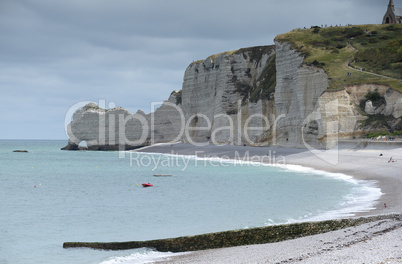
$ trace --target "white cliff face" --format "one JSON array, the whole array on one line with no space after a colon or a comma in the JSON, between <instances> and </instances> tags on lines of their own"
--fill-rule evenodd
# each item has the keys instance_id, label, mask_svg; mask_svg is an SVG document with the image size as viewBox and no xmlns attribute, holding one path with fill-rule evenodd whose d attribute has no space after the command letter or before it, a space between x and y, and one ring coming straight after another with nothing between
<instances>
[{"instance_id":1,"label":"white cliff face","mask_svg":"<svg viewBox=\"0 0 402 264\"><path fill-rule=\"evenodd\" d=\"M95 103L91 103L76 111L73 116L73 121L69 124L68 128L69 144L73 145L77 145L84 141L87 143L88 149L97 150L117 150L119 145L136 145L136 142L148 137L147 131L143 131L142 126L147 122L146 117L142 112L133 115L124 109L120 107L107 110L100 108Z\"/></svg>"},{"instance_id":2,"label":"white cliff face","mask_svg":"<svg viewBox=\"0 0 402 264\"><path fill-rule=\"evenodd\" d=\"M384 97L386 101L386 105L385 109L382 113L382 114L387 115L391 115L395 118L399 118L402 117L402 95L400 92L390 89L389 89L385 92Z\"/></svg>"},{"instance_id":3,"label":"white cliff face","mask_svg":"<svg viewBox=\"0 0 402 264\"><path fill-rule=\"evenodd\" d=\"M310 139L309 143L317 148L327 149L335 146L340 139L349 139L354 137L360 135L361 131L359 128L359 121L366 119L361 115L356 107L352 102L351 96L344 90L340 91L326 91L319 99L318 106L314 112L316 115L316 121L318 125L318 129L312 134L317 135ZM304 127L308 128L308 125Z\"/></svg>"},{"instance_id":4,"label":"white cliff face","mask_svg":"<svg viewBox=\"0 0 402 264\"><path fill-rule=\"evenodd\" d=\"M190 64L185 73L182 91L172 93L168 99L150 115L140 111L133 115L122 108L102 109L94 104L90 104L76 111L68 128L69 144L65 149L77 149L80 141L86 141L89 149L104 150L130 149L151 144L181 141L194 144L229 144L259 146L272 145L323 149L333 147L339 139L348 139L365 135L366 132L361 123L371 115L394 116L394 125L398 127L402 124L402 94L386 86L373 84L362 84L347 86L344 90L336 91L327 90L329 84L328 77L323 69L303 64L304 58L288 44L277 42L276 46L255 47L213 56L203 61ZM366 99L367 94L376 92L381 98L375 102Z\"/></svg>"},{"instance_id":5,"label":"white cliff face","mask_svg":"<svg viewBox=\"0 0 402 264\"><path fill-rule=\"evenodd\" d=\"M162 142L182 141L197 144L238 144L257 145L266 144L272 133L272 125L275 119L274 100L261 100L265 88L261 88L265 80L264 73L269 62L275 67L272 57L275 53L274 46L266 46L240 50L232 54L224 53L201 62L192 64L188 67L184 76L183 88L181 92L173 92L168 100L163 103L155 112L146 115L142 112L132 115L122 108L107 110L101 109L94 105L89 105L77 111L70 126L69 137L72 144L78 144L85 139L90 149L117 149L122 145L128 148ZM250 97L252 92L256 93L251 101ZM275 75L271 76L275 80Z\"/></svg>"},{"instance_id":6,"label":"white cliff face","mask_svg":"<svg viewBox=\"0 0 402 264\"><path fill-rule=\"evenodd\" d=\"M277 145L303 147L306 140L312 144L317 144L318 142L311 143L310 141L315 141L318 135L316 131L318 128L315 122L309 125L311 131L307 134L307 138L302 138L303 128L313 112L318 106L319 99L323 92L327 90L328 86L328 77L324 70L320 68L303 65L303 57L294 50L292 50L289 44L277 42L276 46L277 60L276 58L277 76L277 84L275 92L275 105L278 119L277 126Z\"/></svg>"},{"instance_id":7,"label":"white cliff face","mask_svg":"<svg viewBox=\"0 0 402 264\"><path fill-rule=\"evenodd\" d=\"M314 117L317 124L316 137L311 138L309 143L321 148L330 148L337 144L338 140L364 136L367 132L361 125L361 121L368 119L367 115L376 115L393 116L395 119L400 117L401 110L402 94L383 85L369 84L358 84L360 85L347 86L344 90L332 92L327 90L320 96L318 106L311 116ZM375 107L372 101L366 99L366 95L374 92L378 92L381 101ZM359 109L360 104L365 101L363 114ZM308 134L315 134L310 130ZM309 128L308 125L303 128Z\"/></svg>"},{"instance_id":8,"label":"white cliff face","mask_svg":"<svg viewBox=\"0 0 402 264\"><path fill-rule=\"evenodd\" d=\"M170 96L168 100L163 103L156 111L148 115L147 116L147 123L149 126L149 132L146 144L145 145L157 143L174 142L180 141L183 133L183 128L185 124L185 118L177 99L179 95L178 92L173 92Z\"/></svg>"},{"instance_id":9,"label":"white cliff face","mask_svg":"<svg viewBox=\"0 0 402 264\"><path fill-rule=\"evenodd\" d=\"M344 89L349 93L351 102L356 105L359 105L362 100L366 100L366 95L370 92L377 92L385 100L384 104L381 104L377 106L374 106L372 101L368 100L365 105L365 112L370 115L379 114L386 116L391 116L391 115L395 118L400 118L402 115L402 94L399 92L390 88L390 87L384 85L372 84L360 84L358 85L348 86Z\"/></svg>"},{"instance_id":10,"label":"white cliff face","mask_svg":"<svg viewBox=\"0 0 402 264\"><path fill-rule=\"evenodd\" d=\"M100 108L96 104L91 103L76 111L73 116L73 121L68 125L69 147L66 149L75 149L82 141L86 141L89 150L119 150L130 149L155 143L175 141L180 140L180 127L184 122L184 117L181 113L180 106L176 105L176 94L174 92L168 100L157 106L156 111L150 114L146 114L142 111L132 114L121 107L107 110Z\"/></svg>"},{"instance_id":11,"label":"white cliff face","mask_svg":"<svg viewBox=\"0 0 402 264\"><path fill-rule=\"evenodd\" d=\"M255 145L260 143L271 126L265 118L269 112L267 107L272 107L266 100L254 102L250 102L250 92L258 86L264 70L267 66L270 57L274 55L274 47L270 47L256 47L251 49L241 50L231 55L224 53L214 58L209 58L204 61L191 64L187 69L185 74L182 92L182 109L186 117L188 129L183 138L184 142L195 143L207 143L211 141L218 144L239 144ZM245 130L245 127L260 127L264 123L263 130ZM273 107L269 111L274 114Z\"/></svg>"}]
</instances>

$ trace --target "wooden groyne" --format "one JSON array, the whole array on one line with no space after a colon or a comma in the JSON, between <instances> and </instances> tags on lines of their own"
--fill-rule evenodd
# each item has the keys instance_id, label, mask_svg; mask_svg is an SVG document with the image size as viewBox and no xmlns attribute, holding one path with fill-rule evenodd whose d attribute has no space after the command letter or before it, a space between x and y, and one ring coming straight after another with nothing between
<instances>
[{"instance_id":1,"label":"wooden groyne","mask_svg":"<svg viewBox=\"0 0 402 264\"><path fill-rule=\"evenodd\" d=\"M103 242L65 242L62 248L74 248L81 247L105 250L123 250L139 248L152 248L162 252L181 252L202 250L246 245L270 243L323 233L360 225L366 223L387 219L402 221L402 215L398 214L393 214L389 215L385 215L366 217L323 221L317 222L309 222L280 225L246 229L213 233L191 236L145 241L117 242L101 243Z\"/></svg>"}]
</instances>

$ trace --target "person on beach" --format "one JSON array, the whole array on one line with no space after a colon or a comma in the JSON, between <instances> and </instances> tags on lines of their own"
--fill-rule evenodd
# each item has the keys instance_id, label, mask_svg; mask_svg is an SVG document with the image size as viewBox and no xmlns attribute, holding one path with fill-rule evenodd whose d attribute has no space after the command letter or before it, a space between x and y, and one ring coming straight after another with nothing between
<instances>
[{"instance_id":1,"label":"person on beach","mask_svg":"<svg viewBox=\"0 0 402 264\"><path fill-rule=\"evenodd\" d=\"M387 208L387 204L385 202L384 204L384 208Z\"/></svg>"}]
</instances>

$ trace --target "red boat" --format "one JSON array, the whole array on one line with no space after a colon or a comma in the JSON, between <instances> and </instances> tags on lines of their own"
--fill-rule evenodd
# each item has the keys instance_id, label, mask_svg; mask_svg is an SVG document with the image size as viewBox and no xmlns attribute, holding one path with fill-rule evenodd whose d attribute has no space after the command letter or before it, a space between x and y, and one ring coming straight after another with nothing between
<instances>
[{"instance_id":1,"label":"red boat","mask_svg":"<svg viewBox=\"0 0 402 264\"><path fill-rule=\"evenodd\" d=\"M143 183L142 186L145 187L153 187L153 184L147 183Z\"/></svg>"}]
</instances>

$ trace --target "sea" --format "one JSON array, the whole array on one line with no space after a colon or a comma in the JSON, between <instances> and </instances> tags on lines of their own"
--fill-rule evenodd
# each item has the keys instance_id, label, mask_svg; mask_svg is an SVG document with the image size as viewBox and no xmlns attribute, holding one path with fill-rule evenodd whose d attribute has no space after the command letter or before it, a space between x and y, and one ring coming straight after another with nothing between
<instances>
[{"instance_id":1,"label":"sea","mask_svg":"<svg viewBox=\"0 0 402 264\"><path fill-rule=\"evenodd\" d=\"M0 140L0 264L30 263L91 264L146 263L177 255L177 253L165 253L146 248L122 251L106 251L81 248L63 249L63 242L90 242L137 241L167 238L304 221L312 221L350 216L354 213L372 209L382 192L372 182L356 180L344 174L329 173L292 165L269 166L262 164L221 160L200 159L194 156L176 156L167 154L90 151L64 151L60 150L68 141L34 140ZM144 188L141 183L152 183L153 187ZM29 153L18 153L13 150L27 150ZM172 175L158 177L154 174Z\"/></svg>"}]
</instances>

